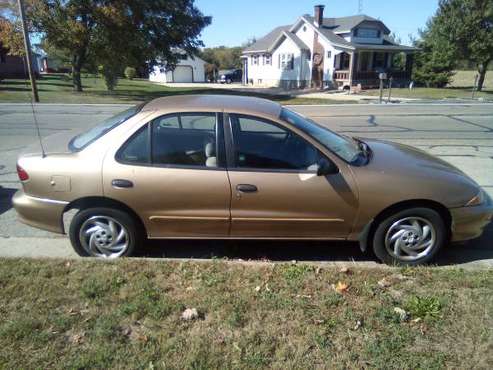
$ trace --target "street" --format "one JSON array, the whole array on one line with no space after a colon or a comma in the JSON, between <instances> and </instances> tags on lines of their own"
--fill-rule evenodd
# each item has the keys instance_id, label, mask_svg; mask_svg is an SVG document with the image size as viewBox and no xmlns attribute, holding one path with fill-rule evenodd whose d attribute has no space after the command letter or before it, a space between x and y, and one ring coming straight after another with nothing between
<instances>
[{"instance_id":1,"label":"street","mask_svg":"<svg viewBox=\"0 0 493 370\"><path fill-rule=\"evenodd\" d=\"M455 165L475 180L493 197L493 104L469 105L454 105L436 104L370 105L356 104L333 106L295 106L295 110L336 131L353 136L387 139L419 147ZM29 104L0 104L0 256L49 256L70 257L74 255L66 237L38 230L18 223L10 201L13 194L20 186L15 169L16 157L29 145L37 144L33 122L33 113ZM181 241L177 242L153 242L146 246L142 255L160 257L202 257L207 258L211 256L248 259L345 261L356 260L373 264L371 256L360 254L358 246L348 243L313 243L299 242L280 243L266 242L213 242ZM125 105L38 105L34 107L43 138L61 132L89 127L119 111L125 109ZM493 228L491 224L481 239L464 244L449 246L443 250L437 261L442 264L468 264L493 266ZM300 248L303 243L309 247Z\"/></svg>"}]
</instances>

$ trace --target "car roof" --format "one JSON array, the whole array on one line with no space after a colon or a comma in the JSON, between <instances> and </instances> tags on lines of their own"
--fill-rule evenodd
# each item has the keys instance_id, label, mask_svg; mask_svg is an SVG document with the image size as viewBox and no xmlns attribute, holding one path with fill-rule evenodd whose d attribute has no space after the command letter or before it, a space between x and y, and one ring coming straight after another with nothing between
<instances>
[{"instance_id":1,"label":"car roof","mask_svg":"<svg viewBox=\"0 0 493 370\"><path fill-rule=\"evenodd\" d=\"M142 111L181 112L179 111L214 112L235 112L245 114L257 114L266 116L279 117L281 105L270 100L260 98L245 96L221 95L180 95L174 96L158 98L151 101L143 106Z\"/></svg>"}]
</instances>

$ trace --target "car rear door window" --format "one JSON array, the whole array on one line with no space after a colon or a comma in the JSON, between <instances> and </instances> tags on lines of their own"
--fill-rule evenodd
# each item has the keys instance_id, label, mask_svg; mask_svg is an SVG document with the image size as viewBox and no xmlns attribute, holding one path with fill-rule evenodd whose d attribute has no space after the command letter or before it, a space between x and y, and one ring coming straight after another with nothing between
<instances>
[{"instance_id":1,"label":"car rear door window","mask_svg":"<svg viewBox=\"0 0 493 370\"><path fill-rule=\"evenodd\" d=\"M134 164L145 164L150 163L149 136L149 130L148 125L145 125L134 134L119 150L116 155L116 159L121 162L125 163Z\"/></svg>"},{"instance_id":2,"label":"car rear door window","mask_svg":"<svg viewBox=\"0 0 493 370\"><path fill-rule=\"evenodd\" d=\"M230 115L234 139L234 148L235 164L237 168L272 170L309 171L315 171L321 155L315 147L293 132L272 122L256 117L241 115Z\"/></svg>"},{"instance_id":3,"label":"car rear door window","mask_svg":"<svg viewBox=\"0 0 493 370\"><path fill-rule=\"evenodd\" d=\"M183 113L157 118L151 123L152 131L151 135L152 145L152 163L156 165L171 166L184 166L214 168L218 168L216 130L217 126L215 113Z\"/></svg>"}]
</instances>

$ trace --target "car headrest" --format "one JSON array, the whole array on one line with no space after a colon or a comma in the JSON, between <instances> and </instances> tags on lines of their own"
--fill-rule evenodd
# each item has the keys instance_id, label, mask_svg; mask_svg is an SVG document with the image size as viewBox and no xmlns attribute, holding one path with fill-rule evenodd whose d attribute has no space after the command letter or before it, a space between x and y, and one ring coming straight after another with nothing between
<instances>
[{"instance_id":1,"label":"car headrest","mask_svg":"<svg viewBox=\"0 0 493 370\"><path fill-rule=\"evenodd\" d=\"M205 154L207 158L214 157L216 156L216 147L215 143L211 142L208 142L205 147Z\"/></svg>"}]
</instances>

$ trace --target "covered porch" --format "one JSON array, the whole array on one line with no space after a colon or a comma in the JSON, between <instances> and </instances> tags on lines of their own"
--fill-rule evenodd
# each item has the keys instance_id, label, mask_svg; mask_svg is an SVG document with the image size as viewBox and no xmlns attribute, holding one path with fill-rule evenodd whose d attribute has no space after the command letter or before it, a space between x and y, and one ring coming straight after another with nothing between
<instances>
[{"instance_id":1,"label":"covered porch","mask_svg":"<svg viewBox=\"0 0 493 370\"><path fill-rule=\"evenodd\" d=\"M379 74L383 72L387 73L388 78L392 77L394 86L403 86L408 84L411 80L414 53L416 49L409 47L399 47L393 46L370 49L357 49L353 51L344 51L336 55L334 59L334 66L333 81L336 87L340 89L349 89L359 85L363 88L375 88L379 86Z\"/></svg>"}]
</instances>

